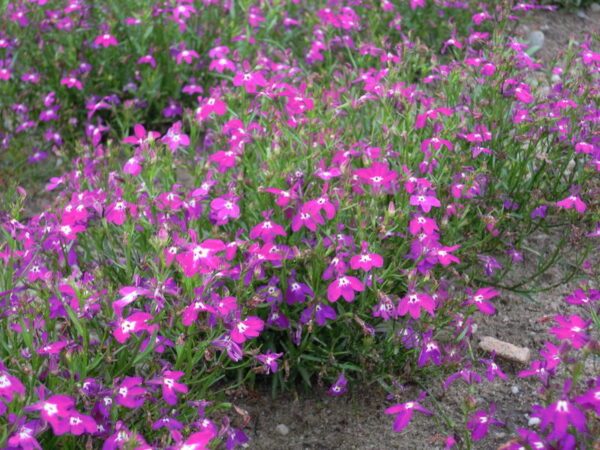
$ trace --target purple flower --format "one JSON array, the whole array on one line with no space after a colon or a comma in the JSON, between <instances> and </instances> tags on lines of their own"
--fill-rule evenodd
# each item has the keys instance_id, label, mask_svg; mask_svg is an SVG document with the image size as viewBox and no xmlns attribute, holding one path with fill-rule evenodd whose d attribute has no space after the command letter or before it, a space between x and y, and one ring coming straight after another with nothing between
<instances>
[{"instance_id":1,"label":"purple flower","mask_svg":"<svg viewBox=\"0 0 600 450\"><path fill-rule=\"evenodd\" d=\"M278 360L284 353L266 353L264 354L260 354L256 356L256 359L264 366L266 374L278 372Z\"/></svg>"},{"instance_id":2,"label":"purple flower","mask_svg":"<svg viewBox=\"0 0 600 450\"><path fill-rule=\"evenodd\" d=\"M386 414L395 416L393 427L394 432L401 432L410 422L415 411L416 411L429 416L433 414L431 411L424 407L417 401L411 401L405 403L397 404L387 408L384 413ZM425 397L421 395L418 400L420 400Z\"/></svg>"},{"instance_id":3,"label":"purple flower","mask_svg":"<svg viewBox=\"0 0 600 450\"><path fill-rule=\"evenodd\" d=\"M467 427L471 432L472 440L478 441L484 438L488 433L489 427L490 425L501 426L505 426L502 422L493 417L495 410L495 405L491 404L488 411L482 410L475 412L469 419L467 423Z\"/></svg>"},{"instance_id":4,"label":"purple flower","mask_svg":"<svg viewBox=\"0 0 600 450\"><path fill-rule=\"evenodd\" d=\"M571 402L565 395L561 399L549 405L538 412L541 423L540 425L543 430L552 425L552 430L548 437L549 440L559 440L564 438L567 434L569 425L571 425L578 431L583 433L587 431L586 420L584 413Z\"/></svg>"},{"instance_id":5,"label":"purple flower","mask_svg":"<svg viewBox=\"0 0 600 450\"><path fill-rule=\"evenodd\" d=\"M341 373L338 378L335 382L329 389L327 393L331 396L340 396L346 393L347 391L347 380L344 375L345 374Z\"/></svg>"}]
</instances>

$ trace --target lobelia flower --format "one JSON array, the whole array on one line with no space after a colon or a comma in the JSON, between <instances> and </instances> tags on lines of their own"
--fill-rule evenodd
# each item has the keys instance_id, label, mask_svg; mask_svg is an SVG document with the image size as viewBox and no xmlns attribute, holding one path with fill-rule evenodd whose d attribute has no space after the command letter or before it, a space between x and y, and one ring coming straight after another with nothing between
<instances>
[{"instance_id":1,"label":"lobelia flower","mask_svg":"<svg viewBox=\"0 0 600 450\"><path fill-rule=\"evenodd\" d=\"M575 402L584 407L595 411L596 415L600 416L600 378L597 378L594 387L592 387L583 394L575 398Z\"/></svg>"},{"instance_id":2,"label":"lobelia flower","mask_svg":"<svg viewBox=\"0 0 600 450\"><path fill-rule=\"evenodd\" d=\"M288 280L288 284L287 289L285 295L286 302L289 304L303 303L303 302L314 297L314 293L312 289L307 284L299 282L294 278L290 277Z\"/></svg>"},{"instance_id":3,"label":"lobelia flower","mask_svg":"<svg viewBox=\"0 0 600 450\"><path fill-rule=\"evenodd\" d=\"M556 202L556 206L566 209L575 209L578 213L582 214L586 211L587 207L585 203L576 195L572 195L564 199Z\"/></svg>"},{"instance_id":4,"label":"lobelia flower","mask_svg":"<svg viewBox=\"0 0 600 450\"><path fill-rule=\"evenodd\" d=\"M418 366L421 367L425 366L429 362L431 362L437 366L441 364L441 353L440 349L438 345L432 338L432 331L424 333L421 344L421 349L418 360Z\"/></svg>"},{"instance_id":5,"label":"lobelia flower","mask_svg":"<svg viewBox=\"0 0 600 450\"><path fill-rule=\"evenodd\" d=\"M495 405L491 403L489 410L481 410L474 413L469 419L467 423L467 427L471 432L471 436L474 441L482 440L488 433L490 425L500 426L504 426L504 423L493 417L495 410Z\"/></svg>"},{"instance_id":6,"label":"lobelia flower","mask_svg":"<svg viewBox=\"0 0 600 450\"><path fill-rule=\"evenodd\" d=\"M390 189L398 177L398 173L396 171L390 170L387 163L375 162L368 168L356 169L353 174L359 178L362 182L371 186L374 192L380 192L381 190Z\"/></svg>"},{"instance_id":7,"label":"lobelia flower","mask_svg":"<svg viewBox=\"0 0 600 450\"><path fill-rule=\"evenodd\" d=\"M7 442L9 448L13 448L25 450L42 450L41 446L35 437L42 425L38 419L21 424L9 438Z\"/></svg>"},{"instance_id":8,"label":"lobelia flower","mask_svg":"<svg viewBox=\"0 0 600 450\"><path fill-rule=\"evenodd\" d=\"M234 324L231 330L230 334L232 341L238 344L243 344L246 340L258 337L262 331L264 327L264 321L258 317L254 316L250 316L243 320Z\"/></svg>"},{"instance_id":9,"label":"lobelia flower","mask_svg":"<svg viewBox=\"0 0 600 450\"><path fill-rule=\"evenodd\" d=\"M177 404L177 393L186 394L189 390L187 386L177 381L186 373L179 371L174 371L166 370L161 377L149 381L148 384L161 385L163 399L166 403L173 406Z\"/></svg>"},{"instance_id":10,"label":"lobelia flower","mask_svg":"<svg viewBox=\"0 0 600 450\"><path fill-rule=\"evenodd\" d=\"M182 122L178 121L171 126L165 135L161 138L161 142L166 143L172 153L174 153L181 147L188 147L190 143L190 139L188 135L182 132Z\"/></svg>"},{"instance_id":11,"label":"lobelia flower","mask_svg":"<svg viewBox=\"0 0 600 450\"><path fill-rule=\"evenodd\" d=\"M430 195L418 194L420 195L411 195L409 202L413 206L418 206L426 213L430 212L433 207L439 208L441 205L440 201L434 196Z\"/></svg>"},{"instance_id":12,"label":"lobelia flower","mask_svg":"<svg viewBox=\"0 0 600 450\"><path fill-rule=\"evenodd\" d=\"M121 298L112 303L114 310L116 315L121 316L124 308L134 302L140 296L146 296L150 294L150 290L134 286L127 286L120 289L119 292L122 296Z\"/></svg>"},{"instance_id":13,"label":"lobelia flower","mask_svg":"<svg viewBox=\"0 0 600 450\"><path fill-rule=\"evenodd\" d=\"M265 374L274 373L278 371L278 362L277 360L283 356L283 353L266 353L264 354L260 354L255 357L265 368Z\"/></svg>"},{"instance_id":14,"label":"lobelia flower","mask_svg":"<svg viewBox=\"0 0 600 450\"><path fill-rule=\"evenodd\" d=\"M315 233L319 225L323 225L325 224L324 220L320 214L313 211L309 208L307 204L304 204L299 210L297 214L292 218L291 226L292 232L297 232L304 227Z\"/></svg>"},{"instance_id":15,"label":"lobelia flower","mask_svg":"<svg viewBox=\"0 0 600 450\"><path fill-rule=\"evenodd\" d=\"M127 450L131 449L140 450L153 450L139 433L132 432L125 427L121 421L116 423L114 435L113 434L107 438L103 445L102 450Z\"/></svg>"},{"instance_id":16,"label":"lobelia flower","mask_svg":"<svg viewBox=\"0 0 600 450\"><path fill-rule=\"evenodd\" d=\"M94 43L96 46L100 47L100 46L105 48L118 45L118 41L115 37L108 33L103 33L105 34L100 35L95 38Z\"/></svg>"},{"instance_id":17,"label":"lobelia flower","mask_svg":"<svg viewBox=\"0 0 600 450\"><path fill-rule=\"evenodd\" d=\"M507 380L507 376L494 361L493 359L482 359L480 360L486 367L486 377L488 381L492 382L497 377L503 380Z\"/></svg>"},{"instance_id":18,"label":"lobelia flower","mask_svg":"<svg viewBox=\"0 0 600 450\"><path fill-rule=\"evenodd\" d=\"M215 308L207 304L203 300L199 299L187 306L184 310L182 314L182 324L185 326L189 326L193 324L197 319L200 312L208 312L213 314L217 312Z\"/></svg>"},{"instance_id":19,"label":"lobelia flower","mask_svg":"<svg viewBox=\"0 0 600 450\"><path fill-rule=\"evenodd\" d=\"M182 443L173 448L179 450L207 450L210 448L209 445L216 435L215 431L211 428L208 428L201 431L192 434Z\"/></svg>"},{"instance_id":20,"label":"lobelia flower","mask_svg":"<svg viewBox=\"0 0 600 450\"><path fill-rule=\"evenodd\" d=\"M23 397L26 392L25 388L18 378L11 376L8 372L4 371L0 365L0 398L6 401L7 403L11 403L16 396Z\"/></svg>"},{"instance_id":21,"label":"lobelia flower","mask_svg":"<svg viewBox=\"0 0 600 450\"><path fill-rule=\"evenodd\" d=\"M211 342L211 344L218 348L226 350L228 355L231 360L235 362L240 361L243 357L243 350L238 343L234 342L228 334L219 338Z\"/></svg>"},{"instance_id":22,"label":"lobelia flower","mask_svg":"<svg viewBox=\"0 0 600 450\"><path fill-rule=\"evenodd\" d=\"M491 302L486 301L501 295L499 292L490 287L486 287L484 288L478 289L475 293L470 295L464 305L474 305L478 308L481 313L488 315L492 315L497 311Z\"/></svg>"},{"instance_id":23,"label":"lobelia flower","mask_svg":"<svg viewBox=\"0 0 600 450\"><path fill-rule=\"evenodd\" d=\"M368 243L364 242L361 244L362 250L361 254L353 256L350 260L350 265L353 270L357 270L360 269L368 273L373 267L381 268L383 265L383 258L379 254L373 253L368 253Z\"/></svg>"},{"instance_id":24,"label":"lobelia flower","mask_svg":"<svg viewBox=\"0 0 600 450\"><path fill-rule=\"evenodd\" d=\"M344 394L348 391L347 386L348 382L344 374L342 372L334 383L329 389L327 393L328 395L336 397Z\"/></svg>"},{"instance_id":25,"label":"lobelia flower","mask_svg":"<svg viewBox=\"0 0 600 450\"><path fill-rule=\"evenodd\" d=\"M352 302L355 297L355 292L362 292L365 288L362 282L357 277L342 275L333 282L329 284L327 291L327 297L330 302L336 302L342 296L346 302Z\"/></svg>"},{"instance_id":26,"label":"lobelia flower","mask_svg":"<svg viewBox=\"0 0 600 450\"><path fill-rule=\"evenodd\" d=\"M131 334L143 331L147 331L151 333L158 327L146 323L154 318L151 314L142 312L135 312L126 318L119 318L118 322L117 322L113 331L113 335L119 343L123 344L130 338Z\"/></svg>"},{"instance_id":27,"label":"lobelia flower","mask_svg":"<svg viewBox=\"0 0 600 450\"><path fill-rule=\"evenodd\" d=\"M435 316L436 301L429 295L425 293L419 293L410 291L404 297L400 299L397 309L399 315L404 317L407 313L414 319L419 319L421 315L421 311L424 310L428 312L431 316Z\"/></svg>"},{"instance_id":28,"label":"lobelia flower","mask_svg":"<svg viewBox=\"0 0 600 450\"><path fill-rule=\"evenodd\" d=\"M199 58L199 54L196 51L192 50L184 49L180 51L179 51L176 56L176 63L179 65L183 63L190 64L192 64L195 59Z\"/></svg>"},{"instance_id":29,"label":"lobelia flower","mask_svg":"<svg viewBox=\"0 0 600 450\"><path fill-rule=\"evenodd\" d=\"M142 171L141 159L137 157L133 157L128 159L124 165L123 168L123 172L132 176L138 176Z\"/></svg>"},{"instance_id":30,"label":"lobelia flower","mask_svg":"<svg viewBox=\"0 0 600 450\"><path fill-rule=\"evenodd\" d=\"M285 229L280 225L269 220L266 220L254 226L250 231L249 236L252 239L260 239L265 243L269 242L273 242L277 236L285 237L286 235Z\"/></svg>"},{"instance_id":31,"label":"lobelia flower","mask_svg":"<svg viewBox=\"0 0 600 450\"><path fill-rule=\"evenodd\" d=\"M196 119L199 123L207 118L213 113L220 116L225 114L227 110L227 105L222 100L217 97L209 97L205 99L198 97L198 99L201 104L196 111Z\"/></svg>"},{"instance_id":32,"label":"lobelia flower","mask_svg":"<svg viewBox=\"0 0 600 450\"><path fill-rule=\"evenodd\" d=\"M233 85L237 87L243 86L245 88L246 92L252 94L257 92L257 87L263 87L267 85L267 82L260 71L252 72L246 72L238 71L235 75L233 79Z\"/></svg>"},{"instance_id":33,"label":"lobelia flower","mask_svg":"<svg viewBox=\"0 0 600 450\"><path fill-rule=\"evenodd\" d=\"M112 223L116 225L123 225L126 220L127 216L127 211L129 211L130 215L135 216L137 212L137 206L121 199L112 203L106 208L106 212L105 217L108 223Z\"/></svg>"},{"instance_id":34,"label":"lobelia flower","mask_svg":"<svg viewBox=\"0 0 600 450\"><path fill-rule=\"evenodd\" d=\"M562 398L544 408L539 410L536 414L541 419L540 426L542 431L552 425L552 430L547 437L550 440L560 440L564 438L568 435L568 428L570 424L578 431L582 433L587 432L586 418L584 413L571 401L568 398L565 393ZM565 390L569 387L570 383L568 379L565 383Z\"/></svg>"},{"instance_id":35,"label":"lobelia flower","mask_svg":"<svg viewBox=\"0 0 600 450\"><path fill-rule=\"evenodd\" d=\"M394 405L385 409L385 414L391 415L395 415L393 429L396 432L402 432L409 424L413 416L415 411L417 411L428 416L434 415L429 409L428 409L421 405L420 401L410 401L408 402ZM422 393L417 400L421 400L425 397Z\"/></svg>"},{"instance_id":36,"label":"lobelia flower","mask_svg":"<svg viewBox=\"0 0 600 450\"><path fill-rule=\"evenodd\" d=\"M314 319L319 326L324 326L328 320L334 320L337 318L337 314L335 310L328 305L317 303L316 305L312 305L303 310L301 314L300 321L303 324L307 324Z\"/></svg>"},{"instance_id":37,"label":"lobelia flower","mask_svg":"<svg viewBox=\"0 0 600 450\"><path fill-rule=\"evenodd\" d=\"M427 235L431 235L439 230L438 226L435 219L422 216L423 215L415 215L409 223L409 232L413 235L417 235L421 233L425 233Z\"/></svg>"},{"instance_id":38,"label":"lobelia flower","mask_svg":"<svg viewBox=\"0 0 600 450\"><path fill-rule=\"evenodd\" d=\"M57 434L64 429L64 424L74 411L75 401L71 397L64 395L55 395L29 406L25 407L25 411L39 411L41 418L50 424L55 434Z\"/></svg>"},{"instance_id":39,"label":"lobelia flower","mask_svg":"<svg viewBox=\"0 0 600 450\"><path fill-rule=\"evenodd\" d=\"M143 381L142 377L125 377L116 390L116 396L115 401L118 405L133 409L141 407L144 403L147 390L141 386Z\"/></svg>"},{"instance_id":40,"label":"lobelia flower","mask_svg":"<svg viewBox=\"0 0 600 450\"><path fill-rule=\"evenodd\" d=\"M549 330L558 340L568 340L575 349L580 349L589 341L589 337L586 333L586 330L590 324L590 322L586 321L576 314L568 316L556 315L554 319L558 326L553 327Z\"/></svg>"},{"instance_id":41,"label":"lobelia flower","mask_svg":"<svg viewBox=\"0 0 600 450\"><path fill-rule=\"evenodd\" d=\"M468 384L481 383L481 378L479 374L468 367L466 367L452 374L446 378L442 385L443 385L444 390L448 390L448 389L457 379L461 378Z\"/></svg>"},{"instance_id":42,"label":"lobelia flower","mask_svg":"<svg viewBox=\"0 0 600 450\"><path fill-rule=\"evenodd\" d=\"M68 433L78 436L86 433L89 434L95 434L97 431L97 422L91 417L76 411L72 411L66 419L62 421L54 431L55 435L60 435Z\"/></svg>"},{"instance_id":43,"label":"lobelia flower","mask_svg":"<svg viewBox=\"0 0 600 450\"><path fill-rule=\"evenodd\" d=\"M160 138L160 133L155 131L149 131L147 132L144 126L140 124L136 124L134 127L134 135L124 138L122 142L128 144L136 145L143 149L147 149L148 145Z\"/></svg>"},{"instance_id":44,"label":"lobelia flower","mask_svg":"<svg viewBox=\"0 0 600 450\"><path fill-rule=\"evenodd\" d=\"M211 211L210 212L210 218L218 225L225 225L232 219L236 219L240 217L240 209L237 203L237 198L228 194L227 195L213 199L210 204Z\"/></svg>"}]
</instances>

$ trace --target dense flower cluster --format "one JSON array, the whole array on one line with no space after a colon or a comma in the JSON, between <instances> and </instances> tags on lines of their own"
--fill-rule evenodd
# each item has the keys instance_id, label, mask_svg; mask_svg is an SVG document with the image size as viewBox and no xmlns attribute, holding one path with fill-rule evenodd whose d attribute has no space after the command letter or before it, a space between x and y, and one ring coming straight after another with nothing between
<instances>
[{"instance_id":1,"label":"dense flower cluster","mask_svg":"<svg viewBox=\"0 0 600 450\"><path fill-rule=\"evenodd\" d=\"M597 175L600 170L600 139L597 133L600 56L586 40L564 62L546 68L510 36L493 36L523 12L542 7L522 1L512 7L496 2L413 0L401 2L357 0L250 2L203 0L108 2L30 0L9 2L0 20L0 92L2 96L1 167L24 168L0 204L0 431L0 446L15 449L80 447L86 443L106 449L205 449L220 445L231 449L248 443L243 423L222 414L222 388L268 376L278 385L307 382L329 383L328 395L343 396L356 374L377 363L392 378L401 373L444 373L444 389L461 382L475 385L508 377L492 356L480 359L471 352L478 314L494 315L504 289L518 288L505 281L511 266L522 268L528 235L559 225L571 228L582 249L596 245L600 236ZM598 357L599 293L594 284L594 268L581 251L582 285L564 299L570 312L550 318L549 339L534 362L517 376L540 379L540 404L532 405L532 429L518 429L508 448L575 448L593 440L600 411L600 378L585 379L582 369L565 372L577 355ZM490 427L505 426L493 404L470 406L463 429L446 429L448 446L486 438ZM40 211L23 211L26 177L51 168L55 166L44 188L56 198ZM401 432L416 413L436 414L425 393L385 409ZM551 261L540 261L544 271L559 256L572 256L559 245Z\"/></svg>"}]
</instances>

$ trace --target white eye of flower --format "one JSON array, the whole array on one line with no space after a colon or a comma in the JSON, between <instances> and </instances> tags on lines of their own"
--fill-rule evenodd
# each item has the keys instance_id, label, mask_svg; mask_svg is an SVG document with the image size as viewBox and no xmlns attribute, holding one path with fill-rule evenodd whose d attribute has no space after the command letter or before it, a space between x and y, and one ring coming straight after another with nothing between
<instances>
[{"instance_id":1,"label":"white eye of flower","mask_svg":"<svg viewBox=\"0 0 600 450\"><path fill-rule=\"evenodd\" d=\"M44 410L50 417L58 412L58 409L56 405L52 403L45 403L43 407Z\"/></svg>"},{"instance_id":2,"label":"white eye of flower","mask_svg":"<svg viewBox=\"0 0 600 450\"><path fill-rule=\"evenodd\" d=\"M568 404L566 401L562 400L561 400L557 402L556 411L561 412L568 413L569 411Z\"/></svg>"}]
</instances>

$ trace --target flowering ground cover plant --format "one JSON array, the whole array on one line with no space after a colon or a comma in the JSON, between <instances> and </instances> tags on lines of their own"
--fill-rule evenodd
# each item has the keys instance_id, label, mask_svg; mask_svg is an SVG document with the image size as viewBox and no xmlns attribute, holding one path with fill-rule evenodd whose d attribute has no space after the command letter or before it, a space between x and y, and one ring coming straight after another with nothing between
<instances>
[{"instance_id":1,"label":"flowering ground cover plant","mask_svg":"<svg viewBox=\"0 0 600 450\"><path fill-rule=\"evenodd\" d=\"M600 56L589 38L548 66L537 61L507 32L518 16L541 6L530 3L424 0L392 1L158 1L104 2L35 0L3 3L0 33L1 163L0 238L0 446L8 448L233 448L247 444L246 418L222 394L244 384L271 382L274 392L299 385L326 385L331 396L343 396L351 385L374 381L391 390L398 379L426 384L434 373L443 374L445 388L456 382L475 384L508 378L491 354L480 358L473 350L476 317L495 314L504 290L526 293L529 282L561 258L573 258L581 286L565 299L573 313L549 318L548 340L539 357L518 375L541 380L540 404L532 405L532 428L515 430L508 448L585 448L599 435L599 377L584 370L583 359L599 358L598 271L593 258L600 237L598 104ZM493 405L467 404L464 424L444 423L448 447L478 445L493 427L504 426ZM541 258L532 276L509 284L507 274L522 263L528 235L558 229L563 230L550 258ZM382 406L401 432L417 414L436 415L436 404L424 393L414 400ZM39 212L24 209L32 178L42 178L54 199ZM576 238L579 251L568 245Z\"/></svg>"}]
</instances>

